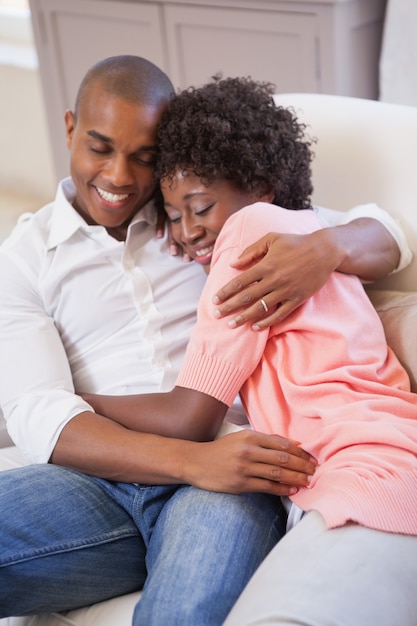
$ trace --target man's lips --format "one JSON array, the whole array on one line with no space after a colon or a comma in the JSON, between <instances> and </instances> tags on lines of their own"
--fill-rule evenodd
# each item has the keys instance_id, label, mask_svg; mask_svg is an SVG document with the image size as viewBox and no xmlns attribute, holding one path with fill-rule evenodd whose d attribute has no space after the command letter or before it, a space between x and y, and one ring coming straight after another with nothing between
<instances>
[{"instance_id":1,"label":"man's lips","mask_svg":"<svg viewBox=\"0 0 417 626\"><path fill-rule=\"evenodd\" d=\"M107 202L111 204L117 204L123 202L128 199L130 194L129 193L117 194L109 192L98 187L95 187L96 190L100 197Z\"/></svg>"}]
</instances>

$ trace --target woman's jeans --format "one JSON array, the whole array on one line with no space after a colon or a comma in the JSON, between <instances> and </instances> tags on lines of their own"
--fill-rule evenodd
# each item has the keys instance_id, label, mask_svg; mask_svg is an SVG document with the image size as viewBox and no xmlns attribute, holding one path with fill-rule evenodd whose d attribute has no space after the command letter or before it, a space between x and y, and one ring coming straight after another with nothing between
<instances>
[{"instance_id":1,"label":"woman's jeans","mask_svg":"<svg viewBox=\"0 0 417 626\"><path fill-rule=\"evenodd\" d=\"M108 482L57 466L45 464L29 466L0 472L0 617L63 611L95 603L143 588L143 595L135 610L133 625L152 626L214 626L223 622L254 571L284 533L285 515L279 498L258 494L230 495L204 491L188 486L150 486Z\"/></svg>"},{"instance_id":2,"label":"woman's jeans","mask_svg":"<svg viewBox=\"0 0 417 626\"><path fill-rule=\"evenodd\" d=\"M417 626L417 536L404 535L379 531L350 523L340 527L329 529L321 515L315 510L305 515L297 525L286 534L261 565L232 610L224 626ZM406 509L399 504L398 515L406 515Z\"/></svg>"}]
</instances>

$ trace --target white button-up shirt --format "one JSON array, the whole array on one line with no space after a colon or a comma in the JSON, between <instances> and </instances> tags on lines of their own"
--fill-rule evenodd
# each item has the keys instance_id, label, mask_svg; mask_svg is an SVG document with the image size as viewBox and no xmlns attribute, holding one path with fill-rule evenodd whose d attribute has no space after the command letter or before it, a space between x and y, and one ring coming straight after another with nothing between
<instances>
[{"instance_id":1,"label":"white button-up shirt","mask_svg":"<svg viewBox=\"0 0 417 626\"><path fill-rule=\"evenodd\" d=\"M200 266L170 256L166 240L155 238L155 217L152 204L139 211L129 227L126 243L117 241L102 226L89 226L71 206L74 193L72 182L68 179L59 186L56 199L19 225L0 249L0 401L12 440L35 462L45 462L49 459L61 430L72 417L90 408L77 393L86 392L112 394L144 393L169 390L174 385L191 328L195 321L196 304L206 277Z\"/></svg>"}]
</instances>

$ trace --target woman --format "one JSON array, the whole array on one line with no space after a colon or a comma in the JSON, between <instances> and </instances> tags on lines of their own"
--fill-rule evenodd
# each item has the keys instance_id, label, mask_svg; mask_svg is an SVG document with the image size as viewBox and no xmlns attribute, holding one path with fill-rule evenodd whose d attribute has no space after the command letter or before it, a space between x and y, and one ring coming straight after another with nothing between
<instances>
[{"instance_id":1,"label":"woman","mask_svg":"<svg viewBox=\"0 0 417 626\"><path fill-rule=\"evenodd\" d=\"M270 230L302 234L323 228L309 202L311 145L291 111L273 106L273 87L246 79L217 79L204 87L183 92L172 103L164 117L159 132L160 157L158 167L165 208L172 224L173 236L193 259L211 271L199 304L198 319L176 387L157 401L155 395L120 398L88 398L95 408L135 429L139 412L143 415L149 406L149 419L163 434L207 440L215 434L228 407L239 392L252 427L261 432L281 435L300 444L319 464L306 486L294 485L290 499L307 515L274 549L254 577L226 623L232 625L255 624L392 624L394 619L403 626L414 626L417 603L412 587L417 570L417 396L410 393L408 377L387 344L380 321L357 278L334 272L321 290L280 323L258 333L245 326L230 330L227 319L216 319L212 300L220 285L237 274L229 263L252 242ZM286 481L285 467L264 464L272 479ZM376 580L383 574L396 603L388 594L374 593ZM261 299L260 304L268 314L268 303Z\"/></svg>"}]
</instances>

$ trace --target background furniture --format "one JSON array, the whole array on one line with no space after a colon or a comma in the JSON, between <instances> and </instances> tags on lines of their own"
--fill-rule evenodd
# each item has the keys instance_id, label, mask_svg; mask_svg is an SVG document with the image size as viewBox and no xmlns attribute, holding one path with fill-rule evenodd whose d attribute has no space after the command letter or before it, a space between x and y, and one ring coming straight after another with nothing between
<instances>
[{"instance_id":1,"label":"background furniture","mask_svg":"<svg viewBox=\"0 0 417 626\"><path fill-rule=\"evenodd\" d=\"M56 175L58 180L68 175L68 154L66 149L63 118L65 110L73 107L77 89L86 70L96 61L111 55L129 53L144 56L166 71L177 89L206 82L215 73L221 71L225 76L250 75L255 79L274 82L280 92L318 92L372 98L378 98L378 67L386 0L70 0L30 0L31 11Z\"/></svg>"},{"instance_id":2,"label":"background furniture","mask_svg":"<svg viewBox=\"0 0 417 626\"><path fill-rule=\"evenodd\" d=\"M417 108L346 97L311 94L283 94L276 97L278 105L293 106L302 120L309 124L309 133L319 139L315 149L316 157L313 163L314 203L343 210L354 205L374 201L400 220L413 250L417 256L417 179L415 173L417 158ZM372 297L384 323L388 340L409 372L415 390L417 391L417 260L416 255L411 266L402 272L373 285ZM26 618L12 618L0 621L0 626L130 626L132 611L140 594L136 593L67 613L63 616L49 615ZM11 466L18 461L16 449L10 448L0 452L0 468ZM352 315L357 315L360 325L360 311L352 311Z\"/></svg>"},{"instance_id":3,"label":"background furniture","mask_svg":"<svg viewBox=\"0 0 417 626\"><path fill-rule=\"evenodd\" d=\"M380 60L380 100L395 103L417 106L417 40L416 36L417 20L417 4L415 0L388 0L383 32L383 42Z\"/></svg>"}]
</instances>

